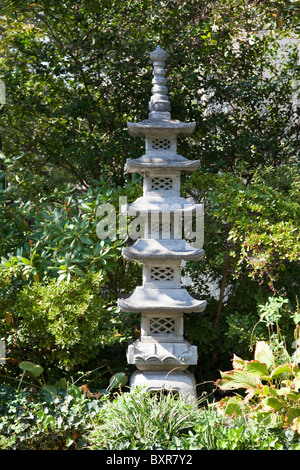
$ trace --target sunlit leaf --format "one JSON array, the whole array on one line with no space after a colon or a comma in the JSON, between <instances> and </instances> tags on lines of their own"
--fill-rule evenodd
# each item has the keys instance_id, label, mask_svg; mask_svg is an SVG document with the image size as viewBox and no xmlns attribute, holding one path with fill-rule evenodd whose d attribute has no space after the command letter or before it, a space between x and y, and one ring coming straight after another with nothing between
<instances>
[{"instance_id":1,"label":"sunlit leaf","mask_svg":"<svg viewBox=\"0 0 300 470\"><path fill-rule=\"evenodd\" d=\"M296 417L298 418L294 418L293 423L291 428L299 434L300 434L300 417Z\"/></svg>"},{"instance_id":2,"label":"sunlit leaf","mask_svg":"<svg viewBox=\"0 0 300 470\"><path fill-rule=\"evenodd\" d=\"M232 370L234 371L222 372L221 373L222 380L221 378L217 382L218 387L224 390L229 390L241 388L257 388L261 383L259 379L251 374L244 371L236 370Z\"/></svg>"},{"instance_id":3,"label":"sunlit leaf","mask_svg":"<svg viewBox=\"0 0 300 470\"><path fill-rule=\"evenodd\" d=\"M292 372L292 368L291 364L284 364L277 367L272 371L271 376L273 378L278 376L282 374L289 374L289 376Z\"/></svg>"},{"instance_id":4,"label":"sunlit leaf","mask_svg":"<svg viewBox=\"0 0 300 470\"><path fill-rule=\"evenodd\" d=\"M246 371L258 377L263 380L269 380L270 378L266 364L262 363L258 361L250 361L245 364L245 371Z\"/></svg>"},{"instance_id":5,"label":"sunlit leaf","mask_svg":"<svg viewBox=\"0 0 300 470\"><path fill-rule=\"evenodd\" d=\"M273 366L274 362L274 358L272 350L270 346L264 341L258 341L256 344L255 352L254 356L255 360L265 364L269 368Z\"/></svg>"},{"instance_id":6,"label":"sunlit leaf","mask_svg":"<svg viewBox=\"0 0 300 470\"><path fill-rule=\"evenodd\" d=\"M286 405L284 401L281 401L273 397L268 397L264 399L263 398L262 403L265 405L274 409L278 411L285 407Z\"/></svg>"}]
</instances>

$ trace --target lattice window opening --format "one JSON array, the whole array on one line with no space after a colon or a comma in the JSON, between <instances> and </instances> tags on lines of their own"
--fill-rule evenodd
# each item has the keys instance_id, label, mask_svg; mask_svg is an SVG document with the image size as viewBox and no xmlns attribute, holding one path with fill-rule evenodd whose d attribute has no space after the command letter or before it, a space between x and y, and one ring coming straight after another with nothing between
<instances>
[{"instance_id":1,"label":"lattice window opening","mask_svg":"<svg viewBox=\"0 0 300 470\"><path fill-rule=\"evenodd\" d=\"M168 213L153 213L148 215L148 230L147 228L149 238L162 239L182 239L184 234L183 231L183 217L179 214L175 214L172 212Z\"/></svg>"},{"instance_id":2,"label":"lattice window opening","mask_svg":"<svg viewBox=\"0 0 300 470\"><path fill-rule=\"evenodd\" d=\"M152 267L150 273L151 271L151 280L154 281L173 281L174 279L174 269L171 267Z\"/></svg>"},{"instance_id":3,"label":"lattice window opening","mask_svg":"<svg viewBox=\"0 0 300 470\"><path fill-rule=\"evenodd\" d=\"M150 334L175 334L175 319L171 317L162 318L158 317L152 317L154 318L150 318Z\"/></svg>"},{"instance_id":4,"label":"lattice window opening","mask_svg":"<svg viewBox=\"0 0 300 470\"><path fill-rule=\"evenodd\" d=\"M152 142L152 148L158 150L169 150L171 146L171 143L169 139L153 139Z\"/></svg>"},{"instance_id":5,"label":"lattice window opening","mask_svg":"<svg viewBox=\"0 0 300 470\"><path fill-rule=\"evenodd\" d=\"M172 190L173 188L173 179L169 177L153 177L151 180L151 190L157 191L158 190Z\"/></svg>"}]
</instances>

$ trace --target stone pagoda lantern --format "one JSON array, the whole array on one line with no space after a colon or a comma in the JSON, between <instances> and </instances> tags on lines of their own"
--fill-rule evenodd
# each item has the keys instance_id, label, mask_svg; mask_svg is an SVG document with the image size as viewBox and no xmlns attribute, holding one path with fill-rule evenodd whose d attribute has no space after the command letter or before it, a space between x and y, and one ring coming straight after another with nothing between
<instances>
[{"instance_id":1,"label":"stone pagoda lantern","mask_svg":"<svg viewBox=\"0 0 300 470\"><path fill-rule=\"evenodd\" d=\"M177 154L177 138L191 136L196 123L184 123L171 118L166 80L165 63L168 54L158 46L150 55L153 66L152 95L149 105L149 119L136 123L127 123L129 134L134 137L145 137L145 154L139 158L126 160L125 172L143 174L143 196L134 202L123 207L123 211L129 215L138 214L142 217L144 224L143 238L137 239L134 244L123 249L123 257L127 260L133 260L143 264L143 285L137 287L132 294L119 298L118 303L121 312L137 312L141 314L141 337L127 348L127 359L129 364L133 364L138 368L131 377L130 387L144 386L147 391L170 390L189 402L195 402L196 398L195 381L194 376L187 370L189 366L197 364L197 348L187 342L184 338L183 317L185 313L200 312L205 309L206 302L192 297L183 285L181 274L182 262L192 260L201 260L204 254L202 246L195 248L183 235L184 221L191 220L197 214L203 215L203 206L193 204L180 196L180 180L181 172L193 172L199 165L201 161L191 161ZM200 224L203 231L203 222L201 217Z\"/></svg>"}]
</instances>

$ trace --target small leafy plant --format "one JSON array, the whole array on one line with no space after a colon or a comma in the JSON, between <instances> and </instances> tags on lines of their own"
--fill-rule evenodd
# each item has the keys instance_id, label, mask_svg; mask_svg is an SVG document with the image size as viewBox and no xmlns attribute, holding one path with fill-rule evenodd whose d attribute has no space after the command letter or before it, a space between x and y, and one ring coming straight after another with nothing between
<instances>
[{"instance_id":1,"label":"small leafy plant","mask_svg":"<svg viewBox=\"0 0 300 470\"><path fill-rule=\"evenodd\" d=\"M81 388L62 379L55 386L49 385L43 386L41 390L36 393L28 388L19 392L7 384L0 386L0 450L51 450L84 449L87 444L86 436L93 427L93 421L102 405L102 399L89 398ZM32 368L32 364L28 363L25 367Z\"/></svg>"},{"instance_id":2,"label":"small leafy plant","mask_svg":"<svg viewBox=\"0 0 300 470\"><path fill-rule=\"evenodd\" d=\"M290 429L300 436L300 372L297 360L299 353L298 347L293 356L289 356L286 350L282 347L282 357L289 359L278 365L275 361L276 357L268 343L264 341L257 341L255 349L254 360L246 361L234 355L233 360L233 370L221 373L221 378L216 383L221 390L228 391L246 391L243 395L238 394L224 398L218 404L218 408L227 415L240 415L245 413L248 417L271 427ZM297 327L295 335L300 335Z\"/></svg>"}]
</instances>

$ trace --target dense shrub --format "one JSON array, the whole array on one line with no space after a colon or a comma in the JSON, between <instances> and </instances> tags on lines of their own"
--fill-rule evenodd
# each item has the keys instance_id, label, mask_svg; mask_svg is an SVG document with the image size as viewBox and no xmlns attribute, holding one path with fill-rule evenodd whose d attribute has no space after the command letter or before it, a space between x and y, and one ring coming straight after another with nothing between
<instances>
[{"instance_id":1,"label":"dense shrub","mask_svg":"<svg viewBox=\"0 0 300 470\"><path fill-rule=\"evenodd\" d=\"M121 319L114 306L109 307L106 299L100 291L103 280L101 275L92 275L85 277L74 277L69 281L65 280L61 281L53 280L47 284L35 283L25 287L17 292L10 306L6 305L6 315L0 325L0 338L5 341L8 358L26 358L47 364L49 369L54 363L68 370L77 365L83 365L98 354L100 348L114 343L120 339L124 339Z\"/></svg>"},{"instance_id":2,"label":"dense shrub","mask_svg":"<svg viewBox=\"0 0 300 470\"><path fill-rule=\"evenodd\" d=\"M185 184L186 191L198 202L203 202L205 209L205 259L199 263L190 263L186 269L194 282L190 287L191 293L206 299L208 303L206 310L200 315L191 315L186 323L185 331L199 345L200 363L208 362L208 370L204 373L207 379L216 364L218 368L229 367L228 359L232 354L232 347L234 343L236 354L246 358L251 357L250 349L258 339L268 339L268 331L259 324L252 335L253 328L259 320L261 311L277 300L284 302L280 311L280 327L290 348L293 341L294 316L297 312L300 273L299 254L300 182L296 165L289 165L283 165L277 169L267 168L253 173L247 182L241 171L236 174L223 172L216 175L205 172L195 173Z\"/></svg>"},{"instance_id":3,"label":"dense shrub","mask_svg":"<svg viewBox=\"0 0 300 470\"><path fill-rule=\"evenodd\" d=\"M104 201L118 208L119 198L125 191L129 200L140 190L140 186L114 189L110 183L102 181L85 191L77 191L75 187L69 187L39 201L33 200L24 208L20 210L19 217L29 218L33 212L34 216L29 225L24 224L20 226L4 224L2 230L10 230L10 237L0 239L1 250L6 252L1 260L0 269L0 340L5 342L7 357L6 364L11 373L15 364L18 372L18 363L24 359L43 364L48 372L55 364L65 371L81 367L98 355L101 349L120 343L132 335L133 328L137 323L136 318L120 314L117 308L117 299L121 292L132 289L140 272L140 267L134 265L125 277L126 266L121 256L121 248L122 240L101 240L97 237L96 230L98 221L97 208ZM15 191L11 187L8 192L2 187L0 194L5 200L3 215L11 220L13 216L13 208L10 203Z\"/></svg>"}]
</instances>

